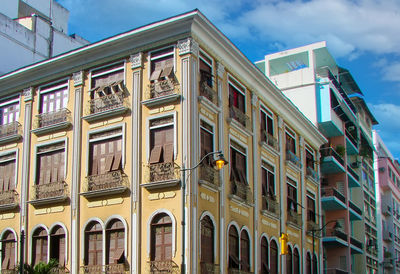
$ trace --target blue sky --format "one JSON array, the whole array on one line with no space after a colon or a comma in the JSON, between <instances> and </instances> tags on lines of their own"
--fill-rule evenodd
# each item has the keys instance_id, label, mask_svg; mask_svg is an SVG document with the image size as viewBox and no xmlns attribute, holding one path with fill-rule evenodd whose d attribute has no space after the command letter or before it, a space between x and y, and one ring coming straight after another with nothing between
<instances>
[{"instance_id":1,"label":"blue sky","mask_svg":"<svg viewBox=\"0 0 400 274\"><path fill-rule=\"evenodd\" d=\"M70 11L69 33L75 33L93 42L143 25L198 8L206 16L253 62L261 60L267 54L324 40L327 41L328 48L340 66L348 68L360 87L371 110L380 124L375 127L396 159L400 157L400 143L397 139L400 131L400 0L309 0L305 1L289 0L220 0L206 1L182 0L57 0Z\"/></svg>"}]
</instances>

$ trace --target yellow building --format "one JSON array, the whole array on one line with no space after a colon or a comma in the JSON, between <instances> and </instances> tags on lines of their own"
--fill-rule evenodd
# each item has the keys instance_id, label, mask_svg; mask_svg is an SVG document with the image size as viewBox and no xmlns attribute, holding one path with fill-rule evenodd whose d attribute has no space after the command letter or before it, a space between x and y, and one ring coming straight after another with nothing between
<instances>
[{"instance_id":1,"label":"yellow building","mask_svg":"<svg viewBox=\"0 0 400 274\"><path fill-rule=\"evenodd\" d=\"M205 16L196 10L139 28L15 71L0 77L1 111L0 142L0 220L2 269L13 269L19 262L21 253L26 263L34 264L54 258L71 273L125 273L157 273L161 271L196 273L290 273L311 273L321 268L320 241L310 233L320 225L319 163L319 148L326 140L312 124ZM288 254L282 256L279 238L282 232L289 235ZM212 166L221 152L229 163L219 171Z\"/></svg>"}]
</instances>

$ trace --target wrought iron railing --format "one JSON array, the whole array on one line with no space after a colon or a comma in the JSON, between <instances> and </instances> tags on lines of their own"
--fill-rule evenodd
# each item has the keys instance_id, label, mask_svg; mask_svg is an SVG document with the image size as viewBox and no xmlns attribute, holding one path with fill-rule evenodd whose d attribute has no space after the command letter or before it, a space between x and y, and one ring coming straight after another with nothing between
<instances>
[{"instance_id":1,"label":"wrought iron railing","mask_svg":"<svg viewBox=\"0 0 400 274\"><path fill-rule=\"evenodd\" d=\"M337 198L344 203L346 202L345 197L345 196L336 189L332 187L326 187L321 189L321 193L322 197L329 197L333 196Z\"/></svg>"},{"instance_id":2,"label":"wrought iron railing","mask_svg":"<svg viewBox=\"0 0 400 274\"><path fill-rule=\"evenodd\" d=\"M85 192L92 191L96 191L116 188L121 187L129 187L127 177L121 170L116 170L118 171L112 171L104 174L94 175L89 175L87 178L87 182Z\"/></svg>"},{"instance_id":3,"label":"wrought iron railing","mask_svg":"<svg viewBox=\"0 0 400 274\"><path fill-rule=\"evenodd\" d=\"M262 198L262 210L267 211L275 216L279 216L279 204L276 199L276 196L272 196L268 195L267 196L263 195Z\"/></svg>"},{"instance_id":4,"label":"wrought iron railing","mask_svg":"<svg viewBox=\"0 0 400 274\"><path fill-rule=\"evenodd\" d=\"M123 107L129 108L128 98L124 92L117 92L119 93L114 93L97 98L89 100L87 114L88 115L99 113L112 110Z\"/></svg>"},{"instance_id":5,"label":"wrought iron railing","mask_svg":"<svg viewBox=\"0 0 400 274\"><path fill-rule=\"evenodd\" d=\"M241 110L240 109L233 106L230 106L229 109L229 117L235 120L248 130L251 131L251 129L250 118Z\"/></svg>"},{"instance_id":6,"label":"wrought iron railing","mask_svg":"<svg viewBox=\"0 0 400 274\"><path fill-rule=\"evenodd\" d=\"M319 228L319 225L313 221L309 220L307 220L307 230L308 232L312 231L310 232L314 231L314 236L317 231L318 233Z\"/></svg>"},{"instance_id":7,"label":"wrought iron railing","mask_svg":"<svg viewBox=\"0 0 400 274\"><path fill-rule=\"evenodd\" d=\"M4 274L15 274L20 273L17 268L12 268L14 269L1 269L1 273Z\"/></svg>"},{"instance_id":8,"label":"wrought iron railing","mask_svg":"<svg viewBox=\"0 0 400 274\"><path fill-rule=\"evenodd\" d=\"M180 271L179 267L175 262L171 260L166 260L168 261L152 261L148 262L148 273L155 274L173 273L177 274L181 272Z\"/></svg>"},{"instance_id":9,"label":"wrought iron railing","mask_svg":"<svg viewBox=\"0 0 400 274\"><path fill-rule=\"evenodd\" d=\"M346 129L345 131L346 135L346 136L355 147L358 148L358 143L354 136Z\"/></svg>"},{"instance_id":10,"label":"wrought iron railing","mask_svg":"<svg viewBox=\"0 0 400 274\"><path fill-rule=\"evenodd\" d=\"M34 185L33 187L32 200L36 200L43 199L59 197L66 197L68 193L68 189L67 184L63 181L60 181L56 182L50 182L52 183Z\"/></svg>"},{"instance_id":11,"label":"wrought iron railing","mask_svg":"<svg viewBox=\"0 0 400 274\"><path fill-rule=\"evenodd\" d=\"M252 202L252 193L250 187L246 184L245 183L234 180L231 180L231 194L243 200L248 204L251 204Z\"/></svg>"},{"instance_id":12,"label":"wrought iron railing","mask_svg":"<svg viewBox=\"0 0 400 274\"><path fill-rule=\"evenodd\" d=\"M323 236L326 237L336 237L341 239L346 242L347 242L347 234L341 230L336 228L325 228L324 233L323 231Z\"/></svg>"},{"instance_id":13,"label":"wrought iron railing","mask_svg":"<svg viewBox=\"0 0 400 274\"><path fill-rule=\"evenodd\" d=\"M302 165L299 157L292 152L293 151L287 150L286 153L286 160L292 163L298 167L301 168Z\"/></svg>"},{"instance_id":14,"label":"wrought iron railing","mask_svg":"<svg viewBox=\"0 0 400 274\"><path fill-rule=\"evenodd\" d=\"M319 177L317 172L311 167L307 167L306 172L306 176L308 176L315 180L315 181L319 181Z\"/></svg>"},{"instance_id":15,"label":"wrought iron railing","mask_svg":"<svg viewBox=\"0 0 400 274\"><path fill-rule=\"evenodd\" d=\"M169 78L164 80L154 82L149 84L145 96L144 100L159 98L163 97L168 95L179 94L179 83L173 78Z\"/></svg>"},{"instance_id":16,"label":"wrought iron railing","mask_svg":"<svg viewBox=\"0 0 400 274\"><path fill-rule=\"evenodd\" d=\"M211 87L209 85L207 81L201 81L200 84L200 95L205 97L210 101L216 105L218 105L218 95L216 91Z\"/></svg>"},{"instance_id":17,"label":"wrought iron railing","mask_svg":"<svg viewBox=\"0 0 400 274\"><path fill-rule=\"evenodd\" d=\"M277 150L279 149L278 145L278 141L277 138L276 138L265 130L262 130L261 133L261 138L262 142L264 142L268 145Z\"/></svg>"},{"instance_id":18,"label":"wrought iron railing","mask_svg":"<svg viewBox=\"0 0 400 274\"><path fill-rule=\"evenodd\" d=\"M165 181L178 180L180 177L180 169L178 165L177 165L173 162L167 162L163 163L148 164L148 169L146 175L146 180L149 182L158 182Z\"/></svg>"},{"instance_id":19,"label":"wrought iron railing","mask_svg":"<svg viewBox=\"0 0 400 274\"><path fill-rule=\"evenodd\" d=\"M353 236L350 236L350 243L360 249L363 249L363 245L361 241L357 239Z\"/></svg>"},{"instance_id":20,"label":"wrought iron railing","mask_svg":"<svg viewBox=\"0 0 400 274\"><path fill-rule=\"evenodd\" d=\"M342 157L336 151L336 150L331 147L321 148L321 156L322 158L330 156L333 156L343 167L344 165L344 161Z\"/></svg>"},{"instance_id":21,"label":"wrought iron railing","mask_svg":"<svg viewBox=\"0 0 400 274\"><path fill-rule=\"evenodd\" d=\"M287 213L287 222L293 224L297 226L302 226L302 217L301 213L298 213L293 210L289 210Z\"/></svg>"},{"instance_id":22,"label":"wrought iron railing","mask_svg":"<svg viewBox=\"0 0 400 274\"><path fill-rule=\"evenodd\" d=\"M221 272L220 267L219 265L211 263L200 262L200 270L201 274L219 274Z\"/></svg>"},{"instance_id":23,"label":"wrought iron railing","mask_svg":"<svg viewBox=\"0 0 400 274\"><path fill-rule=\"evenodd\" d=\"M229 268L228 271L229 274L251 274L255 272L252 272L244 270L239 269Z\"/></svg>"},{"instance_id":24,"label":"wrought iron railing","mask_svg":"<svg viewBox=\"0 0 400 274\"><path fill-rule=\"evenodd\" d=\"M206 164L202 164L199 168L199 179L202 180L206 181L209 183L218 187L220 186L220 179L218 171L214 168Z\"/></svg>"},{"instance_id":25,"label":"wrought iron railing","mask_svg":"<svg viewBox=\"0 0 400 274\"><path fill-rule=\"evenodd\" d=\"M350 200L349 201L349 207L354 211L361 216L362 216L362 211L359 207L359 206L355 204L355 203Z\"/></svg>"},{"instance_id":26,"label":"wrought iron railing","mask_svg":"<svg viewBox=\"0 0 400 274\"><path fill-rule=\"evenodd\" d=\"M351 165L347 165L347 169L350 174L358 181L359 181L359 175L354 171L352 167L349 166Z\"/></svg>"},{"instance_id":27,"label":"wrought iron railing","mask_svg":"<svg viewBox=\"0 0 400 274\"><path fill-rule=\"evenodd\" d=\"M14 190L10 190L6 191L0 192L0 206L5 205L17 204L18 202L18 195L16 191Z\"/></svg>"},{"instance_id":28,"label":"wrought iron railing","mask_svg":"<svg viewBox=\"0 0 400 274\"><path fill-rule=\"evenodd\" d=\"M384 229L383 232L383 240L386 241L392 241L393 239L392 235L393 235L391 232L386 229Z\"/></svg>"},{"instance_id":29,"label":"wrought iron railing","mask_svg":"<svg viewBox=\"0 0 400 274\"><path fill-rule=\"evenodd\" d=\"M6 138L15 135L21 135L21 125L17 122L13 122L8 124L2 125L0 125L0 139Z\"/></svg>"},{"instance_id":30,"label":"wrought iron railing","mask_svg":"<svg viewBox=\"0 0 400 274\"><path fill-rule=\"evenodd\" d=\"M36 115L35 125L35 129L58 124L66 122L71 122L71 114L69 110L65 108L59 110L43 113Z\"/></svg>"},{"instance_id":31,"label":"wrought iron railing","mask_svg":"<svg viewBox=\"0 0 400 274\"><path fill-rule=\"evenodd\" d=\"M110 264L108 265L86 265L81 267L81 273L91 273L95 274L99 273L104 274L119 274L126 273L128 270L126 265L124 264Z\"/></svg>"}]
</instances>

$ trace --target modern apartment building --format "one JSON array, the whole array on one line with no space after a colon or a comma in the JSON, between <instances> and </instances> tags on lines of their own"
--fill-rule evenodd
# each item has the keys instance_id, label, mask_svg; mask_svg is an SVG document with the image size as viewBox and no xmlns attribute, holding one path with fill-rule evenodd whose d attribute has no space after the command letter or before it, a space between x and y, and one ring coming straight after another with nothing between
<instances>
[{"instance_id":1,"label":"modern apartment building","mask_svg":"<svg viewBox=\"0 0 400 274\"><path fill-rule=\"evenodd\" d=\"M379 214L377 220L378 224L378 244L380 268L380 273L396 273L400 272L400 167L398 162L390 152L377 132L373 131L374 143L377 156L375 160L375 170L377 182L377 189L379 204L378 210Z\"/></svg>"},{"instance_id":2,"label":"modern apartment building","mask_svg":"<svg viewBox=\"0 0 400 274\"><path fill-rule=\"evenodd\" d=\"M361 91L348 70L339 67L328 50L325 41L268 55L262 61L255 63L271 80L328 139L328 143L320 149L321 175L321 200L323 212L323 220L318 229L322 231L324 266L326 273L373 273L377 270L376 237L376 214L373 166L372 126L376 121L363 100Z\"/></svg>"},{"instance_id":3,"label":"modern apartment building","mask_svg":"<svg viewBox=\"0 0 400 274\"><path fill-rule=\"evenodd\" d=\"M82 46L89 42L76 35L68 36L68 25L69 11L67 10L54 0L7 0L1 2L0 9L0 75L15 69L55 56L59 54Z\"/></svg>"},{"instance_id":4,"label":"modern apartment building","mask_svg":"<svg viewBox=\"0 0 400 274\"><path fill-rule=\"evenodd\" d=\"M0 76L1 111L0 146L1 189L0 200L1 269L14 269L22 253L24 261L33 264L54 258L71 273L158 273L162 271L192 273L322 273L321 240L308 231L321 225L319 178L319 148L327 140L308 119L201 13L196 10L127 32ZM289 234L288 255L280 255L281 247L279 240L281 233ZM230 163L218 171L212 166L220 154L220 150Z\"/></svg>"}]
</instances>

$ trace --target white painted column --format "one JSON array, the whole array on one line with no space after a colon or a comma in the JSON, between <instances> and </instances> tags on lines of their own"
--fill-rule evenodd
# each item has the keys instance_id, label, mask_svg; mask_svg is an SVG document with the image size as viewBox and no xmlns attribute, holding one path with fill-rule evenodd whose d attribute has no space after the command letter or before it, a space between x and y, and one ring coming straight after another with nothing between
<instances>
[{"instance_id":1,"label":"white painted column","mask_svg":"<svg viewBox=\"0 0 400 274\"><path fill-rule=\"evenodd\" d=\"M285 166L286 152L284 144L285 137L284 122L282 118L278 115L278 137L280 153L280 166L279 170L280 176L279 174L280 182L280 233L286 232L286 216L287 212L285 207L286 203L286 197L287 195L285 187L286 185L286 179L285 177L286 171L284 168ZM281 273L286 273L286 255L279 255L280 253L278 250L278 256L280 257ZM279 244L281 249L280 242Z\"/></svg>"},{"instance_id":2,"label":"white painted column","mask_svg":"<svg viewBox=\"0 0 400 274\"><path fill-rule=\"evenodd\" d=\"M261 182L259 179L259 174L261 165L260 160L259 151L259 147L258 143L260 131L258 129L259 127L257 123L258 111L257 112L258 101L258 97L253 94L252 97L252 124L253 130L252 128L253 136L252 140L253 150L253 189L254 195L253 199L254 203L254 238L253 242L254 248L253 246L254 253L253 257L254 267L254 273L258 273L260 268L259 263L259 259L258 252L260 241L259 243L258 231L258 227L260 212L259 204L260 204L258 199L259 195L259 191Z\"/></svg>"},{"instance_id":3,"label":"white painted column","mask_svg":"<svg viewBox=\"0 0 400 274\"><path fill-rule=\"evenodd\" d=\"M301 246L302 246L299 251L302 254L299 254L301 259L300 261L300 265L301 263L300 269L302 273L306 273L306 268L305 270L306 262L306 254L307 226L307 195L305 175L304 157L305 151L305 144L304 137L300 136L299 145L300 157L301 169L300 167L301 193L302 193L301 202L302 221Z\"/></svg>"}]
</instances>

